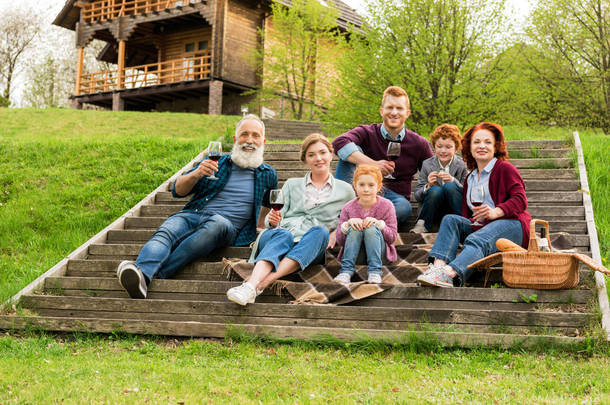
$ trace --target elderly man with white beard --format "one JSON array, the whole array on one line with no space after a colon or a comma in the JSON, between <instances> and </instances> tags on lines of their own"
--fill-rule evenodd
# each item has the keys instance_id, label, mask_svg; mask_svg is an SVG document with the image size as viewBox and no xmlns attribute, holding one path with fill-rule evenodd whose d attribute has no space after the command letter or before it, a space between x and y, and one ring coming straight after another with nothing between
<instances>
[{"instance_id":1,"label":"elderly man with white beard","mask_svg":"<svg viewBox=\"0 0 610 405\"><path fill-rule=\"evenodd\" d=\"M132 298L146 298L148 287L153 278L169 278L185 266L219 248L227 246L247 246L256 239L258 217L264 218L270 209L269 190L277 188L277 172L263 161L265 124L255 115L247 115L238 122L236 129L235 142L231 154L225 154L216 162L206 158L176 180L172 192L175 198L194 194L191 199L180 212L169 217L157 230L140 252L136 261L122 261L118 267L117 274L120 284ZM218 180L208 179L215 171Z\"/></svg>"}]
</instances>

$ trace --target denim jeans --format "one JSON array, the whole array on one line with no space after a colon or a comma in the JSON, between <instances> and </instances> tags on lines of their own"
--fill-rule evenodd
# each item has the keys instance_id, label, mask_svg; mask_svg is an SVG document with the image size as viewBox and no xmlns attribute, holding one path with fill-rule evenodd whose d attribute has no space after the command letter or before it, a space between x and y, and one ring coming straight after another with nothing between
<instances>
[{"instance_id":1,"label":"denim jeans","mask_svg":"<svg viewBox=\"0 0 610 405\"><path fill-rule=\"evenodd\" d=\"M395 192L387 188L386 187L384 197L390 200L393 204L395 208L398 224L407 221L412 212L412 207L410 201L402 195ZM342 180L352 185L353 176L356 166L355 164L340 159L337 164L335 172L335 178Z\"/></svg>"},{"instance_id":2,"label":"denim jeans","mask_svg":"<svg viewBox=\"0 0 610 405\"><path fill-rule=\"evenodd\" d=\"M144 246L137 257L136 265L146 276L148 284L156 276L163 279L172 277L176 272L195 260L206 256L215 249L231 245L237 236L237 231L227 219L217 214L204 214L193 212L180 212L166 219L152 237Z\"/></svg>"},{"instance_id":3,"label":"denim jeans","mask_svg":"<svg viewBox=\"0 0 610 405\"><path fill-rule=\"evenodd\" d=\"M293 236L287 229L279 228L266 230L262 235L259 241L259 252L256 257L255 262L262 260L267 261L273 265L273 272L277 269L280 261L285 257L289 258L297 262L302 270L311 264L323 264L325 260L325 252L329 242L329 233L327 229L321 226L314 226L307 231L303 236L300 241L295 243Z\"/></svg>"},{"instance_id":4,"label":"denim jeans","mask_svg":"<svg viewBox=\"0 0 610 405\"><path fill-rule=\"evenodd\" d=\"M424 220L426 230L430 231L434 231L438 226L445 215L450 214L460 215L461 211L462 195L462 190L454 181L440 186L436 185L430 188L425 192L418 218Z\"/></svg>"},{"instance_id":5,"label":"denim jeans","mask_svg":"<svg viewBox=\"0 0 610 405\"><path fill-rule=\"evenodd\" d=\"M341 261L341 273L348 273L351 277L355 270L355 265L361 263L365 255L368 266L368 274L382 274L381 268L385 250L385 242L382 234L378 227L372 226L359 231L350 227L347 233Z\"/></svg>"},{"instance_id":6,"label":"denim jeans","mask_svg":"<svg viewBox=\"0 0 610 405\"><path fill-rule=\"evenodd\" d=\"M470 220L459 215L447 215L442 219L439 232L429 256L430 261L437 258L446 262L458 273L459 285L464 285L475 270L466 267L478 260L498 251L495 244L498 239L505 238L510 240L518 245L522 245L523 232L520 221L513 219L501 219L493 221L476 231L473 230ZM463 248L460 254L456 256L459 243L463 243Z\"/></svg>"}]
</instances>

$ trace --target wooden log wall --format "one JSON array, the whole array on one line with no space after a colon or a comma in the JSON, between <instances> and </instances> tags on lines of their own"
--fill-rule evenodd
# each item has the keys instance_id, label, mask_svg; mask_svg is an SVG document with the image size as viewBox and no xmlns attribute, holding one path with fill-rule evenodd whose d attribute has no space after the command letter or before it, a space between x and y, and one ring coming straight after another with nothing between
<instances>
[{"instance_id":1,"label":"wooden log wall","mask_svg":"<svg viewBox=\"0 0 610 405\"><path fill-rule=\"evenodd\" d=\"M161 61L173 60L182 58L184 56L186 43L194 43L196 48L198 41L208 41L208 49L210 49L212 45L212 27L198 28L200 29L189 30L173 33L169 35L161 37L159 42L159 46L161 54Z\"/></svg>"},{"instance_id":2,"label":"wooden log wall","mask_svg":"<svg viewBox=\"0 0 610 405\"><path fill-rule=\"evenodd\" d=\"M254 51L259 46L260 42L258 31L258 27L261 27L263 22L263 10L254 6L233 0L229 0L225 16L225 22L222 61L222 77L227 80L247 86L256 86L258 82L256 71L256 64L254 58Z\"/></svg>"}]
</instances>

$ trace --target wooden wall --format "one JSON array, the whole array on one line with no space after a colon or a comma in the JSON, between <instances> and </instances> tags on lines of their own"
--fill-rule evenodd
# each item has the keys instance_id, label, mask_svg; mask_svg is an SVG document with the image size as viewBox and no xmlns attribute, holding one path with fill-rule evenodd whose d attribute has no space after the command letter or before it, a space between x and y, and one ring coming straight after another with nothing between
<instances>
[{"instance_id":1,"label":"wooden wall","mask_svg":"<svg viewBox=\"0 0 610 405\"><path fill-rule=\"evenodd\" d=\"M228 0L225 17L224 34L224 46L222 60L222 75L223 79L247 86L256 86L258 82L256 71L256 64L254 60L254 52L260 43L258 28L261 27L263 19L263 12L262 8L256 6L258 2L248 2L232 0Z\"/></svg>"},{"instance_id":2,"label":"wooden wall","mask_svg":"<svg viewBox=\"0 0 610 405\"><path fill-rule=\"evenodd\" d=\"M176 59L179 59L183 57L185 44L189 42L194 42L196 46L198 41L208 41L208 49L211 49L212 44L211 34L212 36L212 27L205 27L197 29L171 33L171 34L163 36L160 42L159 47L161 54L161 61Z\"/></svg>"}]
</instances>

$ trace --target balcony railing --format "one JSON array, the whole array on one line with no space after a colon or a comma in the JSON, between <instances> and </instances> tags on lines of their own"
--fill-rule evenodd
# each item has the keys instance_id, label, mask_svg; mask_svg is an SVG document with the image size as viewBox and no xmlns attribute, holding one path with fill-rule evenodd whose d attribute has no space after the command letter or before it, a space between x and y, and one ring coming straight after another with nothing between
<instances>
[{"instance_id":1,"label":"balcony railing","mask_svg":"<svg viewBox=\"0 0 610 405\"><path fill-rule=\"evenodd\" d=\"M156 63L138 66L130 67L124 70L124 75L119 79L119 70L112 70L90 73L82 75L78 94L87 94L111 91L121 89L130 89L179 82L206 79L210 77L211 65L211 56L209 54L202 56L165 61Z\"/></svg>"},{"instance_id":2,"label":"balcony railing","mask_svg":"<svg viewBox=\"0 0 610 405\"><path fill-rule=\"evenodd\" d=\"M84 23L91 23L111 20L123 16L135 15L161 11L165 9L191 4L203 2L205 0L100 0L85 4L81 12Z\"/></svg>"}]
</instances>

